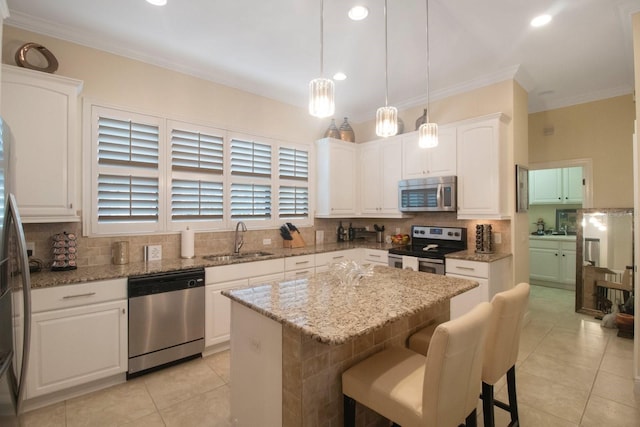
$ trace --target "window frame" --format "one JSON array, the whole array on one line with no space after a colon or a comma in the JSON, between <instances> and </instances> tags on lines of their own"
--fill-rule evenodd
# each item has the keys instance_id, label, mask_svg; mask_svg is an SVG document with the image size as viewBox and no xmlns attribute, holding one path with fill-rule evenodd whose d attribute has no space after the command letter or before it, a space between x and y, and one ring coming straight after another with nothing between
<instances>
[{"instance_id":1,"label":"window frame","mask_svg":"<svg viewBox=\"0 0 640 427\"><path fill-rule=\"evenodd\" d=\"M202 232L230 231L234 229L239 220L231 218L231 184L235 182L269 185L271 189L271 219L241 219L251 229L275 229L285 222L293 222L299 227L314 226L315 198L315 146L314 142L304 143L296 143L277 138L262 136L220 128L219 126L191 122L158 114L141 112L137 109L111 105L91 100L85 98L83 108L83 163L83 179L80 185L83 196L83 232L84 236L101 237L128 235L142 235L174 233L188 228ZM130 120L158 127L158 165L157 174L151 174L158 177L158 221L151 223L99 223L97 216L97 173L106 166L99 167L97 155L97 123L99 115L120 120ZM194 221L182 220L173 221L171 218L172 180L177 179L215 181L212 177L222 179L223 197L223 220L198 220ZM213 174L172 170L171 160L171 143L172 129L177 129L223 137L223 174ZM230 158L231 152L231 142L233 138L271 145L271 177L267 179L259 177L232 175ZM302 186L305 182L308 189L308 217L281 217L279 203L280 186ZM280 179L279 174L279 153L281 147L304 151L308 152L308 181L297 179Z\"/></svg>"}]
</instances>

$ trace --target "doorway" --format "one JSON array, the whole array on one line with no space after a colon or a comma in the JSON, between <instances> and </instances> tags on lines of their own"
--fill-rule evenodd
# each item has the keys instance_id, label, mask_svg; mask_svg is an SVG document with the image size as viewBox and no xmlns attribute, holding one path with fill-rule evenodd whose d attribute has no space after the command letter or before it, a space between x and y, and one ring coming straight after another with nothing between
<instances>
[{"instance_id":1,"label":"doorway","mask_svg":"<svg viewBox=\"0 0 640 427\"><path fill-rule=\"evenodd\" d=\"M529 168L529 197L530 205L528 210L529 234L530 283L543 286L563 289L573 292L575 297L578 270L583 265L577 258L576 234L578 230L577 217L577 209L592 207L592 166L590 158L573 160L531 164Z\"/></svg>"}]
</instances>

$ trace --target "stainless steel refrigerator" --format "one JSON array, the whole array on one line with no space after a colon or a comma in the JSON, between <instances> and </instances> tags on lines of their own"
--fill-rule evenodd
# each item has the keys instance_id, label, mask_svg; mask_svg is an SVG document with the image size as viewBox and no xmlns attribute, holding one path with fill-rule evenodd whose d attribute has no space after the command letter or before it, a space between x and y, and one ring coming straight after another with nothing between
<instances>
[{"instance_id":1,"label":"stainless steel refrigerator","mask_svg":"<svg viewBox=\"0 0 640 427\"><path fill-rule=\"evenodd\" d=\"M11 194L10 163L10 131L0 118L0 220L0 300L0 426L18 426L18 416L21 412L25 396L25 380L28 368L31 325L30 283L29 266L23 229L15 197Z\"/></svg>"}]
</instances>

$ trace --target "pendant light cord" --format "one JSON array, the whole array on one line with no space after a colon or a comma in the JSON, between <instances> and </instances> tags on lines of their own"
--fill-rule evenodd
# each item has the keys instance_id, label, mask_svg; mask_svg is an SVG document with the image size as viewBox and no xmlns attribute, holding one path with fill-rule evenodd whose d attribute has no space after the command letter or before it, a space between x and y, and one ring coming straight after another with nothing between
<instances>
[{"instance_id":1,"label":"pendant light cord","mask_svg":"<svg viewBox=\"0 0 640 427\"><path fill-rule=\"evenodd\" d=\"M430 99L430 60L429 37L429 0L426 0L426 42L427 64L426 76L427 84L427 106L426 123L429 123Z\"/></svg>"},{"instance_id":2,"label":"pendant light cord","mask_svg":"<svg viewBox=\"0 0 640 427\"><path fill-rule=\"evenodd\" d=\"M387 0L385 0L384 8L385 28L385 107L389 106L388 105L388 47L387 24Z\"/></svg>"},{"instance_id":3,"label":"pendant light cord","mask_svg":"<svg viewBox=\"0 0 640 427\"><path fill-rule=\"evenodd\" d=\"M323 34L324 12L324 0L321 0L321 5L320 26L320 59L321 57L320 64L320 77L324 77L323 66Z\"/></svg>"}]
</instances>

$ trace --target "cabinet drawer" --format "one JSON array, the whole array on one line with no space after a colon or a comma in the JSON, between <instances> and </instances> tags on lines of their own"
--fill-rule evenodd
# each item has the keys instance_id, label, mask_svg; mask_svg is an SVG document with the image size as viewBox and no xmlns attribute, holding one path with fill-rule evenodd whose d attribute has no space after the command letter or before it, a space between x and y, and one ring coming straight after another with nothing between
<instances>
[{"instance_id":1,"label":"cabinet drawer","mask_svg":"<svg viewBox=\"0 0 640 427\"><path fill-rule=\"evenodd\" d=\"M466 260L450 259L446 259L446 273L449 274L449 273L482 278L488 278L489 274L489 263L470 261Z\"/></svg>"},{"instance_id":2,"label":"cabinet drawer","mask_svg":"<svg viewBox=\"0 0 640 427\"><path fill-rule=\"evenodd\" d=\"M348 260L358 260L358 253L359 249L348 249L350 250L328 252L317 254L315 256L315 262L316 266L320 266L327 265L332 263L337 262Z\"/></svg>"},{"instance_id":3,"label":"cabinet drawer","mask_svg":"<svg viewBox=\"0 0 640 427\"><path fill-rule=\"evenodd\" d=\"M314 267L315 263L315 255L305 255L301 256L286 257L284 263L285 267L285 271L288 271L302 269L306 269L312 267Z\"/></svg>"},{"instance_id":4,"label":"cabinet drawer","mask_svg":"<svg viewBox=\"0 0 640 427\"><path fill-rule=\"evenodd\" d=\"M292 280L305 278L312 277L315 273L315 269L313 268L309 268L307 269L303 269L288 271L285 274L285 280Z\"/></svg>"},{"instance_id":5,"label":"cabinet drawer","mask_svg":"<svg viewBox=\"0 0 640 427\"><path fill-rule=\"evenodd\" d=\"M284 265L283 258L277 259L239 263L235 264L205 268L205 284L211 284L258 276L274 274L283 271Z\"/></svg>"},{"instance_id":6,"label":"cabinet drawer","mask_svg":"<svg viewBox=\"0 0 640 427\"><path fill-rule=\"evenodd\" d=\"M32 312L37 312L67 308L117 300L127 299L127 278L91 282L40 289L35 289L32 293Z\"/></svg>"},{"instance_id":7,"label":"cabinet drawer","mask_svg":"<svg viewBox=\"0 0 640 427\"><path fill-rule=\"evenodd\" d=\"M388 264L388 252L383 250L369 249L364 249L364 253L363 258L364 261L381 263L382 264Z\"/></svg>"},{"instance_id":8,"label":"cabinet drawer","mask_svg":"<svg viewBox=\"0 0 640 427\"><path fill-rule=\"evenodd\" d=\"M529 247L531 248L548 249L557 249L559 248L559 244L560 242L556 240L546 240L530 239ZM573 244L575 248L575 243L573 243Z\"/></svg>"}]
</instances>

